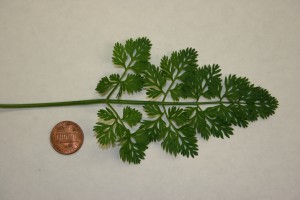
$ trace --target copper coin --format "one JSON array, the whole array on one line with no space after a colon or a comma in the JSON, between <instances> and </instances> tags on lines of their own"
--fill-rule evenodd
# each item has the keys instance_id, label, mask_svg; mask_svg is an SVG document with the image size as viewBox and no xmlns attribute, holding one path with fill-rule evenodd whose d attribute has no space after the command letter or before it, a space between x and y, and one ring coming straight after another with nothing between
<instances>
[{"instance_id":1,"label":"copper coin","mask_svg":"<svg viewBox=\"0 0 300 200\"><path fill-rule=\"evenodd\" d=\"M84 138L83 132L80 127L80 126L75 123L71 121L63 121L54 126L54 127L51 132L50 139L51 143L53 147L58 153L65 154L65 155L74 153L79 150L82 145Z\"/></svg>"}]
</instances>

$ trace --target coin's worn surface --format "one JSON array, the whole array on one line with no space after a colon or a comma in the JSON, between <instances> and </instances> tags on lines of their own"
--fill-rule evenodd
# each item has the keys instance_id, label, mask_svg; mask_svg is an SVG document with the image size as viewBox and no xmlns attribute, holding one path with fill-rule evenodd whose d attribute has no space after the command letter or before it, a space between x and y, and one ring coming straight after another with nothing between
<instances>
[{"instance_id":1,"label":"coin's worn surface","mask_svg":"<svg viewBox=\"0 0 300 200\"><path fill-rule=\"evenodd\" d=\"M84 138L84 136L80 126L75 123L71 121L63 121L54 126L56 127L51 130L50 140L53 147L58 153L65 154L70 154L74 153L78 150L79 150L83 142Z\"/></svg>"}]
</instances>

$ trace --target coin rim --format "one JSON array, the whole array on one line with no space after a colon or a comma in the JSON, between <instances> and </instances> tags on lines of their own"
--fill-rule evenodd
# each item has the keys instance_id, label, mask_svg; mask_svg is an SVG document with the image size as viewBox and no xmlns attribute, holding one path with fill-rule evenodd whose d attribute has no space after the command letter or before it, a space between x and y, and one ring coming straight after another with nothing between
<instances>
[{"instance_id":1,"label":"coin rim","mask_svg":"<svg viewBox=\"0 0 300 200\"><path fill-rule=\"evenodd\" d=\"M76 123L72 121L67 120L63 120L65 121L62 121L56 124L52 129L50 135L50 141L51 145L55 151L59 153L60 154L64 155L68 155L76 153L81 147L83 143L84 139L84 134L80 126ZM54 133L53 132L56 127L57 126L62 123L64 123L65 122L69 122L74 124L77 125L81 132L82 136L82 141L79 146L79 148L78 148L74 151L69 153L65 153L61 152L57 149L56 148L53 142L52 141L51 137Z\"/></svg>"}]
</instances>

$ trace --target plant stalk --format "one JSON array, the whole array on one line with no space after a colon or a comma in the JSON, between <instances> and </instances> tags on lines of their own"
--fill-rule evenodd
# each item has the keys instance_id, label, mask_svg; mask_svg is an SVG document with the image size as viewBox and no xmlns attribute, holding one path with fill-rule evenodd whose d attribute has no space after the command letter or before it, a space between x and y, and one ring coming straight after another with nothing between
<instances>
[{"instance_id":1,"label":"plant stalk","mask_svg":"<svg viewBox=\"0 0 300 200\"><path fill-rule=\"evenodd\" d=\"M90 100L66 101L62 102L56 102L36 103L15 104L0 104L0 108L29 108L50 107L71 106L85 105L94 104L104 104L108 103L112 104L129 105L147 105L151 104L164 105L168 106L169 105L184 106L191 105L189 106L196 105L204 105L221 104L219 103L228 104L233 103L235 102L223 101L219 101L199 102L170 102L152 101L132 100L108 99L92 99Z\"/></svg>"}]
</instances>

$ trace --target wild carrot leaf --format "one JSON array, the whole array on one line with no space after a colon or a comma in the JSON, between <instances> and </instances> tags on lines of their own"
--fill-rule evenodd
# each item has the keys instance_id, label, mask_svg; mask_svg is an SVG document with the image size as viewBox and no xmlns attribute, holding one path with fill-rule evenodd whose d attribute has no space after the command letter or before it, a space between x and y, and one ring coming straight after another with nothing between
<instances>
[{"instance_id":1,"label":"wild carrot leaf","mask_svg":"<svg viewBox=\"0 0 300 200\"><path fill-rule=\"evenodd\" d=\"M162 147L166 152L176 156L180 154L187 157L193 157L197 155L198 149L196 133L207 140L211 137L223 138L233 136L233 126L247 127L249 123L259 118L266 118L274 114L279 102L265 89L253 85L247 78L229 74L222 82L221 68L216 64L198 67L197 60L198 53L194 48L188 48L173 52L168 56L163 56L158 67L150 63L150 53L151 41L144 37L133 40L129 39L124 44L116 43L113 52L113 63L124 68L124 73L121 75L115 74L102 78L97 86L96 90L101 93L108 93L107 101L108 108L99 110L98 115L105 122L98 122L94 129L99 143L103 145L112 145L119 144L120 148L120 156L123 161L136 164L143 160L149 142L160 141ZM148 117L142 116L141 112L126 105L121 116L110 104L117 101L110 97L115 91L119 100L124 93L133 94L143 91L147 94L147 101L131 100L123 100L127 104L131 103L143 106L144 110ZM139 125L138 130L132 130L131 126Z\"/></svg>"}]
</instances>

